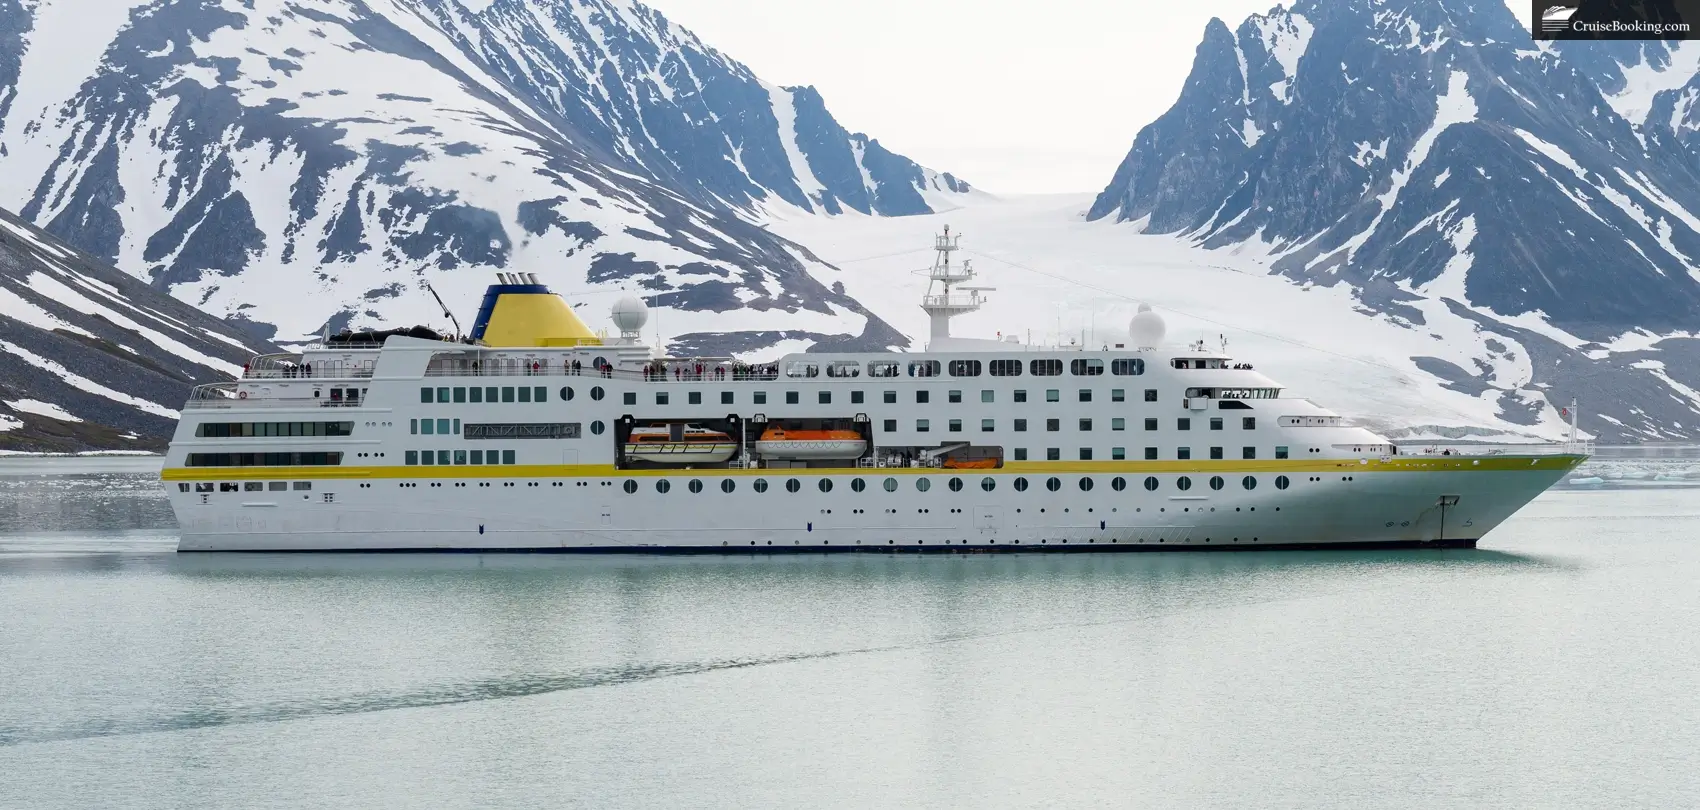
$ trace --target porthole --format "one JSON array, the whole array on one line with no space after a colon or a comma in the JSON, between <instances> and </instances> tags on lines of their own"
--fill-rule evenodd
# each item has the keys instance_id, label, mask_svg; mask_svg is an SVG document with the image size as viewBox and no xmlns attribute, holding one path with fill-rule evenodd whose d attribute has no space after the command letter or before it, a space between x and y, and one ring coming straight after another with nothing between
<instances>
[{"instance_id":1,"label":"porthole","mask_svg":"<svg viewBox=\"0 0 1700 810\"><path fill-rule=\"evenodd\" d=\"M1012 484L1016 491L1026 491L1028 487L1028 481L1023 477L1017 477Z\"/></svg>"},{"instance_id":2,"label":"porthole","mask_svg":"<svg viewBox=\"0 0 1700 810\"><path fill-rule=\"evenodd\" d=\"M752 487L757 493L765 493L768 489L768 482L764 479L758 478L753 482Z\"/></svg>"},{"instance_id":3,"label":"porthole","mask_svg":"<svg viewBox=\"0 0 1700 810\"><path fill-rule=\"evenodd\" d=\"M1119 492L1124 491L1127 485L1126 479L1122 477L1116 477L1112 479L1111 485L1113 490Z\"/></svg>"},{"instance_id":4,"label":"porthole","mask_svg":"<svg viewBox=\"0 0 1700 810\"><path fill-rule=\"evenodd\" d=\"M1093 486L1093 480L1088 477L1082 477L1078 482L1079 489L1084 492L1088 492L1092 490Z\"/></svg>"},{"instance_id":5,"label":"porthole","mask_svg":"<svg viewBox=\"0 0 1700 810\"><path fill-rule=\"evenodd\" d=\"M918 491L925 492L930 490L930 479L924 477L916 479L916 487Z\"/></svg>"},{"instance_id":6,"label":"porthole","mask_svg":"<svg viewBox=\"0 0 1700 810\"><path fill-rule=\"evenodd\" d=\"M1275 485L1277 489L1284 490L1288 488L1290 484L1289 480L1286 476L1282 475L1275 478Z\"/></svg>"},{"instance_id":7,"label":"porthole","mask_svg":"<svg viewBox=\"0 0 1700 810\"><path fill-rule=\"evenodd\" d=\"M656 482L656 490L660 493L667 493L670 489L670 483L665 479L661 479Z\"/></svg>"},{"instance_id":8,"label":"porthole","mask_svg":"<svg viewBox=\"0 0 1700 810\"><path fill-rule=\"evenodd\" d=\"M629 494L635 494L638 488L637 481L628 479L623 484L624 491Z\"/></svg>"},{"instance_id":9,"label":"porthole","mask_svg":"<svg viewBox=\"0 0 1700 810\"><path fill-rule=\"evenodd\" d=\"M1153 476L1149 476L1144 479L1143 486L1148 491L1154 491L1158 489L1159 483L1158 479Z\"/></svg>"},{"instance_id":10,"label":"porthole","mask_svg":"<svg viewBox=\"0 0 1700 810\"><path fill-rule=\"evenodd\" d=\"M818 490L823 493L828 493L832 490L833 486L831 479L827 478L821 478L818 483Z\"/></svg>"},{"instance_id":11,"label":"porthole","mask_svg":"<svg viewBox=\"0 0 1700 810\"><path fill-rule=\"evenodd\" d=\"M574 398L575 394L574 390L570 387L564 386L560 389L560 398L564 401L570 401Z\"/></svg>"},{"instance_id":12,"label":"porthole","mask_svg":"<svg viewBox=\"0 0 1700 810\"><path fill-rule=\"evenodd\" d=\"M981 487L983 491L990 492L995 489L996 483L994 479L990 477L982 478Z\"/></svg>"},{"instance_id":13,"label":"porthole","mask_svg":"<svg viewBox=\"0 0 1700 810\"><path fill-rule=\"evenodd\" d=\"M864 491L866 486L865 481L860 478L853 478L850 484L852 491L859 493Z\"/></svg>"},{"instance_id":14,"label":"porthole","mask_svg":"<svg viewBox=\"0 0 1700 810\"><path fill-rule=\"evenodd\" d=\"M887 478L884 482L883 486L886 492L895 492L898 488L898 481L894 478Z\"/></svg>"},{"instance_id":15,"label":"porthole","mask_svg":"<svg viewBox=\"0 0 1700 810\"><path fill-rule=\"evenodd\" d=\"M703 488L702 482L698 479L691 479L688 483L688 488L691 493L696 494L700 494Z\"/></svg>"},{"instance_id":16,"label":"porthole","mask_svg":"<svg viewBox=\"0 0 1700 810\"><path fill-rule=\"evenodd\" d=\"M1257 485L1257 479L1253 476L1247 475L1242 480L1242 485L1245 490L1254 490Z\"/></svg>"},{"instance_id":17,"label":"porthole","mask_svg":"<svg viewBox=\"0 0 1700 810\"><path fill-rule=\"evenodd\" d=\"M590 429L593 435L599 435L603 433L605 429L605 425L601 420L591 422Z\"/></svg>"},{"instance_id":18,"label":"porthole","mask_svg":"<svg viewBox=\"0 0 1700 810\"><path fill-rule=\"evenodd\" d=\"M1190 489L1191 485L1190 477L1184 476L1178 478L1176 484L1177 488L1182 491L1186 491Z\"/></svg>"},{"instance_id":19,"label":"porthole","mask_svg":"<svg viewBox=\"0 0 1700 810\"><path fill-rule=\"evenodd\" d=\"M953 477L948 480L947 484L949 489L953 492L960 492L963 488L963 481L959 478Z\"/></svg>"},{"instance_id":20,"label":"porthole","mask_svg":"<svg viewBox=\"0 0 1700 810\"><path fill-rule=\"evenodd\" d=\"M1047 478L1046 485L1047 490L1054 492L1060 490L1061 484L1060 479L1055 477Z\"/></svg>"},{"instance_id":21,"label":"porthole","mask_svg":"<svg viewBox=\"0 0 1700 810\"><path fill-rule=\"evenodd\" d=\"M728 478L722 480L720 487L724 493L730 494L736 490L736 482L732 479Z\"/></svg>"},{"instance_id":22,"label":"porthole","mask_svg":"<svg viewBox=\"0 0 1700 810\"><path fill-rule=\"evenodd\" d=\"M787 479L785 486L787 491L791 493L796 493L800 491L801 485L798 479L793 478L791 479Z\"/></svg>"},{"instance_id":23,"label":"porthole","mask_svg":"<svg viewBox=\"0 0 1700 810\"><path fill-rule=\"evenodd\" d=\"M1209 487L1213 490L1219 491L1223 489L1225 485L1224 479L1220 476L1212 476L1209 480Z\"/></svg>"},{"instance_id":24,"label":"porthole","mask_svg":"<svg viewBox=\"0 0 1700 810\"><path fill-rule=\"evenodd\" d=\"M594 386L590 391L590 397L594 400L599 401L603 399L605 395L604 389L599 386Z\"/></svg>"}]
</instances>

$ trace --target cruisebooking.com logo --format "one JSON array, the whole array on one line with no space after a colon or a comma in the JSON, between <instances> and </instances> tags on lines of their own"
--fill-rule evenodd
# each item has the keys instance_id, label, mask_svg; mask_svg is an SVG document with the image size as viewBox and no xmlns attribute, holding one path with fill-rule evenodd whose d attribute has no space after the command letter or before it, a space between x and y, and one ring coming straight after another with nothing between
<instances>
[{"instance_id":1,"label":"cruisebooking.com logo","mask_svg":"<svg viewBox=\"0 0 1700 810\"><path fill-rule=\"evenodd\" d=\"M1573 37L1590 38L1602 36L1609 38L1687 38L1692 33L1691 24L1654 12L1650 14L1654 19L1637 18L1637 12L1647 13L1649 5L1655 8L1666 6L1669 11L1676 11L1673 6L1690 4L1680 3L1601 3L1603 8L1624 12L1622 19L1600 19L1597 15L1581 15L1583 0L1533 0L1532 34L1536 39Z\"/></svg>"}]
</instances>

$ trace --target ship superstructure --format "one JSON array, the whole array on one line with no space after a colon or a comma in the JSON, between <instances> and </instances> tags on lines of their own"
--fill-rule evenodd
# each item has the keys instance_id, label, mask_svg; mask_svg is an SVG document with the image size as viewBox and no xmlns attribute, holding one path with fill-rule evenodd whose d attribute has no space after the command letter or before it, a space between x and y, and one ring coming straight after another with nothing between
<instances>
[{"instance_id":1,"label":"ship superstructure","mask_svg":"<svg viewBox=\"0 0 1700 810\"><path fill-rule=\"evenodd\" d=\"M181 550L543 550L605 552L1109 550L1429 545L1469 546L1586 458L1581 454L1411 455L1367 429L1288 391L1255 368L1202 344L1166 346L1164 320L1147 306L1132 320L1127 341L1092 350L951 337L949 318L977 309L987 288L966 288L973 269L949 262L957 238L946 231L923 304L934 322L925 352L793 354L755 365L722 358L657 358L639 337L648 310L638 298L621 299L612 313L621 338L600 338L534 276L506 274L488 290L467 338L421 329L339 334L299 353L255 357L237 381L196 388L168 452L163 477L182 529Z\"/></svg>"}]
</instances>

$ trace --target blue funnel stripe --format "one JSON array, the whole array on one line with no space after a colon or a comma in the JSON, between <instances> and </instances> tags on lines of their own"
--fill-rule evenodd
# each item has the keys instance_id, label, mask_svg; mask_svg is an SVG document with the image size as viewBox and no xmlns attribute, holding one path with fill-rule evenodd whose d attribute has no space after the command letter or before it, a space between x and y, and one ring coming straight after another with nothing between
<instances>
[{"instance_id":1,"label":"blue funnel stripe","mask_svg":"<svg viewBox=\"0 0 1700 810\"><path fill-rule=\"evenodd\" d=\"M473 340L482 340L499 298L505 294L549 294L549 288L545 285L535 285L493 284L488 287L480 305L470 336Z\"/></svg>"}]
</instances>

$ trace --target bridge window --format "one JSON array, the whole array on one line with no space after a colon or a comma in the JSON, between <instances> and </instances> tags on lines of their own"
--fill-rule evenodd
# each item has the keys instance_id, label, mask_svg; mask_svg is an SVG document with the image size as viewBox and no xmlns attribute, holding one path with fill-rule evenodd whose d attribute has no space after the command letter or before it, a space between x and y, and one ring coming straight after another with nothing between
<instances>
[{"instance_id":1,"label":"bridge window","mask_svg":"<svg viewBox=\"0 0 1700 810\"><path fill-rule=\"evenodd\" d=\"M954 360L949 362L949 374L954 377L975 377L980 376L982 368L981 360Z\"/></svg>"},{"instance_id":2,"label":"bridge window","mask_svg":"<svg viewBox=\"0 0 1700 810\"><path fill-rule=\"evenodd\" d=\"M992 376L1020 376L1022 372L1022 365L1020 360L993 360L989 362L989 371Z\"/></svg>"},{"instance_id":3,"label":"bridge window","mask_svg":"<svg viewBox=\"0 0 1700 810\"><path fill-rule=\"evenodd\" d=\"M195 435L204 438L258 437L322 436L351 436L353 422L210 422L197 425ZM415 420L410 420L410 426Z\"/></svg>"},{"instance_id":4,"label":"bridge window","mask_svg":"<svg viewBox=\"0 0 1700 810\"><path fill-rule=\"evenodd\" d=\"M1029 362L1030 373L1034 376L1061 376L1063 367L1061 359L1036 359Z\"/></svg>"},{"instance_id":5,"label":"bridge window","mask_svg":"<svg viewBox=\"0 0 1700 810\"><path fill-rule=\"evenodd\" d=\"M273 452L269 453L188 453L186 463L187 467L270 467L293 466L340 466L344 454L340 452Z\"/></svg>"}]
</instances>

